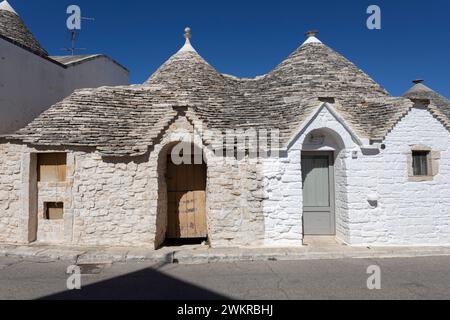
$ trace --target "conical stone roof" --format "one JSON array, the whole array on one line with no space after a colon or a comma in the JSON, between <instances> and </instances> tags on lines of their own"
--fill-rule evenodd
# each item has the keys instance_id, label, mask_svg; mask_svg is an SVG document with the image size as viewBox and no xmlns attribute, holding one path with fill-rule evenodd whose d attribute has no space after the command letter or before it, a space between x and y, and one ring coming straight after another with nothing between
<instances>
[{"instance_id":1,"label":"conical stone roof","mask_svg":"<svg viewBox=\"0 0 450 320\"><path fill-rule=\"evenodd\" d=\"M39 55L46 56L48 55L47 51L42 47L29 30L19 16L6 0L0 3L0 36L9 40L13 42L18 45L30 50Z\"/></svg>"},{"instance_id":2,"label":"conical stone roof","mask_svg":"<svg viewBox=\"0 0 450 320\"><path fill-rule=\"evenodd\" d=\"M181 104L182 100L187 104L194 105L202 102L208 95L219 97L225 94L228 86L226 77L219 73L200 56L193 48L188 39L185 45L174 55L167 61L144 83L144 87L147 87L155 92L162 94L170 95L170 101L178 100Z\"/></svg>"},{"instance_id":3,"label":"conical stone roof","mask_svg":"<svg viewBox=\"0 0 450 320\"><path fill-rule=\"evenodd\" d=\"M285 96L308 95L323 97L336 97L334 98L353 96L367 97L371 96L375 97L388 96L388 93L365 73L348 60L324 44L319 41L314 37L315 41L311 41L311 36L306 42L295 51L284 61L266 76L263 80L273 84L275 90L282 91Z\"/></svg>"},{"instance_id":4,"label":"conical stone roof","mask_svg":"<svg viewBox=\"0 0 450 320\"><path fill-rule=\"evenodd\" d=\"M405 98L413 100L430 100L431 104L431 108L436 112L437 118L441 114L447 117L449 128L450 126L450 100L439 94L427 86L423 84L421 80L419 81L415 81L415 85L403 95Z\"/></svg>"},{"instance_id":5,"label":"conical stone roof","mask_svg":"<svg viewBox=\"0 0 450 320\"><path fill-rule=\"evenodd\" d=\"M34 145L57 145L94 147L105 156L135 156L145 154L171 122L182 112L193 123L202 123L204 129L218 131L255 129L278 130L281 142L284 147L299 128L326 99L335 98L333 106L343 119L363 138L378 140L383 138L414 105L408 98L390 96L385 90L351 62L322 43L315 37L311 37L275 69L266 75L252 79L242 79L221 74L206 62L195 50L187 37L186 44L154 73L142 86L110 87L79 90L44 113L25 128L10 137ZM446 116L440 112L442 122L450 120L450 112Z\"/></svg>"}]
</instances>

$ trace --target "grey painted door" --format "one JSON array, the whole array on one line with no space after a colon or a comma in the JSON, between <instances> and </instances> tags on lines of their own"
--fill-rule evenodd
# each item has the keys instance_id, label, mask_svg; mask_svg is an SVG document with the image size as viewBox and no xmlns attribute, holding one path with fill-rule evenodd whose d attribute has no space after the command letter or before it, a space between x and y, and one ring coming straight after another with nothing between
<instances>
[{"instance_id":1,"label":"grey painted door","mask_svg":"<svg viewBox=\"0 0 450 320\"><path fill-rule=\"evenodd\" d=\"M303 213L304 235L335 235L335 207L334 203L335 199L334 190L334 170L333 153L315 152L308 153L306 152L302 154L303 199Z\"/></svg>"}]
</instances>

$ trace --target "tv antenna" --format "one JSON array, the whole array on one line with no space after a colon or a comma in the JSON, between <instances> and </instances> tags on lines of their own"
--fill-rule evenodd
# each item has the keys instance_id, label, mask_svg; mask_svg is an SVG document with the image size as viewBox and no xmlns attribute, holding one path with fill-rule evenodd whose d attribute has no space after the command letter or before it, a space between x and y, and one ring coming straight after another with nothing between
<instances>
[{"instance_id":1,"label":"tv antenna","mask_svg":"<svg viewBox=\"0 0 450 320\"><path fill-rule=\"evenodd\" d=\"M81 30L81 23L84 19L84 21L95 21L95 18L81 17L81 10L77 5L72 5L67 8L67 14L71 14L67 20L67 27L69 30L71 44L71 48L64 48L60 50L62 50L70 52L70 55L74 56L77 50L87 50L87 48L77 48L76 44L79 34Z\"/></svg>"}]
</instances>

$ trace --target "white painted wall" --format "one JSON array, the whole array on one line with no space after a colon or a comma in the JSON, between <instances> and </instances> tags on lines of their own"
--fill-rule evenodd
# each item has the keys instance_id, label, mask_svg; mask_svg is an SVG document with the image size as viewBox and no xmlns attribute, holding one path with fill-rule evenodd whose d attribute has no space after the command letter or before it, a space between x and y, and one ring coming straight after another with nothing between
<instances>
[{"instance_id":1,"label":"white painted wall","mask_svg":"<svg viewBox=\"0 0 450 320\"><path fill-rule=\"evenodd\" d=\"M385 139L386 149L376 156L364 156L356 161L349 162L348 172L349 222L350 237L349 242L353 245L446 245L450 244L450 134L446 128L425 109L413 108L411 112L403 119ZM432 181L416 182L409 181L407 155L414 145L427 146L441 153L439 173ZM366 194L374 190L381 196L377 208L371 208L367 201Z\"/></svg>"},{"instance_id":2,"label":"white painted wall","mask_svg":"<svg viewBox=\"0 0 450 320\"><path fill-rule=\"evenodd\" d=\"M69 95L76 89L80 88L97 87L105 85L128 85L128 72L107 58L100 58L70 67L66 69L60 66L19 47L5 40L0 39L0 135L9 134L23 127L52 105L60 101Z\"/></svg>"},{"instance_id":3,"label":"white painted wall","mask_svg":"<svg viewBox=\"0 0 450 320\"><path fill-rule=\"evenodd\" d=\"M311 121L293 142L286 156L276 159L272 158L264 161L265 193L267 198L264 202L265 232L265 245L272 246L298 245L302 238L302 193L301 150L336 150L335 172L336 188L336 238L351 245L450 245L450 134L446 128L425 109L414 108L394 129L387 137L384 142L388 148L377 153L369 153L360 149L347 130L325 107ZM407 157L414 145L426 146L441 153L439 173L432 181L417 182L409 181ZM305 138L316 129L326 133L330 129L342 139L344 147L333 146L333 142L327 138L321 146L312 147L307 145ZM376 206L368 202L368 196L374 193L381 197ZM351 153L358 149L358 155L355 159Z\"/></svg>"},{"instance_id":4,"label":"white painted wall","mask_svg":"<svg viewBox=\"0 0 450 320\"><path fill-rule=\"evenodd\" d=\"M72 88L93 88L106 85L111 86L128 85L128 73L122 68L106 57L100 56L93 60L87 61L77 65L69 67L66 71L65 80L65 91L71 93L74 89Z\"/></svg>"},{"instance_id":5,"label":"white painted wall","mask_svg":"<svg viewBox=\"0 0 450 320\"><path fill-rule=\"evenodd\" d=\"M336 163L335 169L336 173L336 206L337 238L347 238L347 232L342 225L347 219L346 210L347 205L346 190L346 175L344 171L349 154L353 148L357 146L350 133L340 121L323 105L293 140L286 154L278 158L270 158L263 161L264 188L266 199L263 204L265 227L265 246L297 246L302 245L303 237L303 224L302 219L303 205L301 159L301 151L335 151ZM309 145L305 140L311 132L319 130L326 135L322 145Z\"/></svg>"}]
</instances>

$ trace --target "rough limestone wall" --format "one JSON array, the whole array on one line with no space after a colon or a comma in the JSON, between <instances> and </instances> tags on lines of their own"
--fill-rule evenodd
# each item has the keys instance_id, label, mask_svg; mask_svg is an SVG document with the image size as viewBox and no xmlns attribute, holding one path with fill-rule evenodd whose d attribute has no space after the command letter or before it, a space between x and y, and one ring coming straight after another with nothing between
<instances>
[{"instance_id":1,"label":"rough limestone wall","mask_svg":"<svg viewBox=\"0 0 450 320\"><path fill-rule=\"evenodd\" d=\"M97 245L136 246L152 244L150 211L151 193L155 187L149 183L152 170L145 159L114 159L110 160L104 159L95 153L75 152L75 170L73 192L73 209L74 213L73 242L78 245Z\"/></svg>"},{"instance_id":2,"label":"rough limestone wall","mask_svg":"<svg viewBox=\"0 0 450 320\"><path fill-rule=\"evenodd\" d=\"M22 182L21 163L21 154L22 146L5 143L0 143L0 242L7 243L16 243L21 241L20 214L22 212L21 193Z\"/></svg>"},{"instance_id":3,"label":"rough limestone wall","mask_svg":"<svg viewBox=\"0 0 450 320\"><path fill-rule=\"evenodd\" d=\"M350 243L356 245L450 245L450 133L427 110L414 108L394 129L385 139L386 149L376 156L363 156L356 165L349 168L351 173L349 194L350 212ZM439 173L432 181L416 182L409 181L407 155L414 145L428 146L435 151L441 151L441 159L439 163ZM366 199L368 192L377 192L380 198L377 208L372 208Z\"/></svg>"},{"instance_id":4,"label":"rough limestone wall","mask_svg":"<svg viewBox=\"0 0 450 320\"><path fill-rule=\"evenodd\" d=\"M37 241L43 243L64 243L65 239L64 226L65 226L64 219L58 220L45 220L45 202L60 202L64 203L65 216L70 207L71 189L71 183L63 182L56 182L52 183L44 182L38 182L38 210L37 212L38 218Z\"/></svg>"},{"instance_id":5,"label":"rough limestone wall","mask_svg":"<svg viewBox=\"0 0 450 320\"><path fill-rule=\"evenodd\" d=\"M57 222L40 222L38 237L43 242L62 242L63 234L65 241L78 245L159 246L164 239L167 222L167 196L165 190L164 162L167 148L189 136L185 131L179 132L180 129L192 130L184 117L172 125L162 138L161 142L152 149L148 156L140 158L116 159L103 158L97 153L78 151L69 153L73 159L73 186L66 191L55 186L40 185L39 194L39 208L43 207L43 201L62 201L70 203L70 209L73 214L73 224L68 226L70 220L64 222L64 228ZM259 246L263 244L264 226L262 211L262 177L258 165L245 160L225 162L210 151L206 151L207 173L207 208L208 230L212 246L245 246L250 245Z\"/></svg>"},{"instance_id":6,"label":"rough limestone wall","mask_svg":"<svg viewBox=\"0 0 450 320\"><path fill-rule=\"evenodd\" d=\"M235 159L225 159L216 155L211 150L204 148L204 160L207 165L207 197L206 202L208 234L212 247L235 246L259 246L263 244L264 226L262 211L262 177L257 163L252 163L245 159L239 161ZM180 117L164 134L159 144L155 145L149 156L150 180L149 185L152 189L152 199L150 203L151 227L152 240L158 246L164 241L167 223L167 198L165 177L164 173L166 168L165 162L167 153L174 144L182 141L201 146L202 142L198 135L194 133L193 127L184 117Z\"/></svg>"},{"instance_id":7,"label":"rough limestone wall","mask_svg":"<svg viewBox=\"0 0 450 320\"><path fill-rule=\"evenodd\" d=\"M208 162L208 187L207 194L208 224L211 243L213 247L237 246L262 246L264 243L264 221L262 203L264 198L263 187L263 178L260 173L259 164L247 159L238 160L229 158L224 162L224 158L216 157L212 155Z\"/></svg>"}]
</instances>

